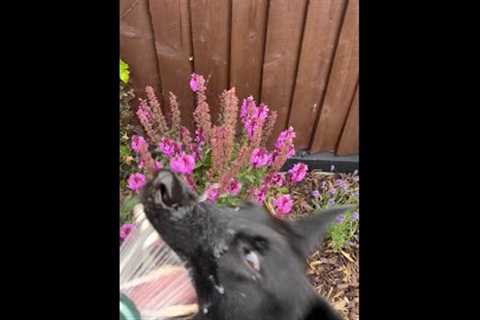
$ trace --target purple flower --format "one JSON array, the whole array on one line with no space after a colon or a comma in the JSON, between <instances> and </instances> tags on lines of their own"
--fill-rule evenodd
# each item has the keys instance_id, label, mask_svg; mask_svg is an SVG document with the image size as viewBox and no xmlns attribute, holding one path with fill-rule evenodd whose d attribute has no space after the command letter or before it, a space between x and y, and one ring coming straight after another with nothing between
<instances>
[{"instance_id":1,"label":"purple flower","mask_svg":"<svg viewBox=\"0 0 480 320\"><path fill-rule=\"evenodd\" d=\"M246 99L244 99L241 106L240 115L241 120L244 121L249 113L253 113L251 112L256 109L256 105L253 97L251 96L250 96Z\"/></svg>"},{"instance_id":2,"label":"purple flower","mask_svg":"<svg viewBox=\"0 0 480 320\"><path fill-rule=\"evenodd\" d=\"M276 172L278 173L275 173L270 177L269 182L270 183L274 186L278 187L282 187L285 183L285 177L283 174Z\"/></svg>"},{"instance_id":3,"label":"purple flower","mask_svg":"<svg viewBox=\"0 0 480 320\"><path fill-rule=\"evenodd\" d=\"M198 75L194 73L191 75L190 86L191 90L194 92L198 91L200 89L200 85L198 81Z\"/></svg>"},{"instance_id":4,"label":"purple flower","mask_svg":"<svg viewBox=\"0 0 480 320\"><path fill-rule=\"evenodd\" d=\"M327 202L327 207L331 207L335 206L335 200L334 198L330 198Z\"/></svg>"},{"instance_id":5,"label":"purple flower","mask_svg":"<svg viewBox=\"0 0 480 320\"><path fill-rule=\"evenodd\" d=\"M227 187L227 192L231 194L232 195L236 195L240 192L241 188L241 184L237 179L233 178L232 178L229 183Z\"/></svg>"},{"instance_id":6,"label":"purple flower","mask_svg":"<svg viewBox=\"0 0 480 320\"><path fill-rule=\"evenodd\" d=\"M290 195L286 194L288 195L282 195L272 201L272 203L275 207L276 212L281 215L283 215L288 214L291 210L293 205L293 201L290 196Z\"/></svg>"},{"instance_id":7,"label":"purple flower","mask_svg":"<svg viewBox=\"0 0 480 320\"><path fill-rule=\"evenodd\" d=\"M120 228L120 237L121 241L122 241L127 238L127 237L131 232L131 231L135 229L135 225L133 224L123 224Z\"/></svg>"},{"instance_id":8,"label":"purple flower","mask_svg":"<svg viewBox=\"0 0 480 320\"><path fill-rule=\"evenodd\" d=\"M315 198L319 198L321 195L319 191L318 190L314 190L313 192L312 190L312 196Z\"/></svg>"},{"instance_id":9,"label":"purple flower","mask_svg":"<svg viewBox=\"0 0 480 320\"><path fill-rule=\"evenodd\" d=\"M352 220L355 221L359 220L359 213L358 211L354 211L352 214Z\"/></svg>"},{"instance_id":10,"label":"purple flower","mask_svg":"<svg viewBox=\"0 0 480 320\"><path fill-rule=\"evenodd\" d=\"M250 158L250 162L253 167L255 168L259 168L271 164L272 158L271 154L270 154L263 148L255 148L252 153Z\"/></svg>"},{"instance_id":11,"label":"purple flower","mask_svg":"<svg viewBox=\"0 0 480 320\"><path fill-rule=\"evenodd\" d=\"M180 146L174 140L167 138L162 138L159 144L159 148L162 153L169 158L172 157L180 151Z\"/></svg>"},{"instance_id":12,"label":"purple flower","mask_svg":"<svg viewBox=\"0 0 480 320\"><path fill-rule=\"evenodd\" d=\"M211 202L215 202L217 200L220 193L220 186L217 184L213 184L207 188L205 192L208 200Z\"/></svg>"},{"instance_id":13,"label":"purple flower","mask_svg":"<svg viewBox=\"0 0 480 320\"><path fill-rule=\"evenodd\" d=\"M337 179L335 183L335 187L336 186L344 190L345 191L347 190L349 185L347 184L349 183L342 179Z\"/></svg>"},{"instance_id":14,"label":"purple flower","mask_svg":"<svg viewBox=\"0 0 480 320\"><path fill-rule=\"evenodd\" d=\"M142 136L134 135L131 140L131 147L134 152L139 153L143 146L147 145L147 144L145 140Z\"/></svg>"},{"instance_id":15,"label":"purple flower","mask_svg":"<svg viewBox=\"0 0 480 320\"><path fill-rule=\"evenodd\" d=\"M137 191L142 188L145 184L145 177L143 174L139 173L133 173L135 174L130 175L128 179L128 188L134 191Z\"/></svg>"},{"instance_id":16,"label":"purple flower","mask_svg":"<svg viewBox=\"0 0 480 320\"><path fill-rule=\"evenodd\" d=\"M275 148L279 149L287 142L291 143L296 136L293 127L289 127L288 129L281 132L275 144ZM291 152L291 150L288 151Z\"/></svg>"},{"instance_id":17,"label":"purple flower","mask_svg":"<svg viewBox=\"0 0 480 320\"><path fill-rule=\"evenodd\" d=\"M194 156L183 153L181 154L176 156L170 159L170 167L172 171L183 174L190 174L192 173L195 166L195 161Z\"/></svg>"},{"instance_id":18,"label":"purple flower","mask_svg":"<svg viewBox=\"0 0 480 320\"><path fill-rule=\"evenodd\" d=\"M295 183L297 183L301 181L305 178L306 175L308 170L308 166L306 164L302 163L297 163L288 171L290 180L291 181Z\"/></svg>"},{"instance_id":19,"label":"purple flower","mask_svg":"<svg viewBox=\"0 0 480 320\"><path fill-rule=\"evenodd\" d=\"M345 221L345 217L343 214L336 217L336 222L339 223L343 223Z\"/></svg>"}]
</instances>

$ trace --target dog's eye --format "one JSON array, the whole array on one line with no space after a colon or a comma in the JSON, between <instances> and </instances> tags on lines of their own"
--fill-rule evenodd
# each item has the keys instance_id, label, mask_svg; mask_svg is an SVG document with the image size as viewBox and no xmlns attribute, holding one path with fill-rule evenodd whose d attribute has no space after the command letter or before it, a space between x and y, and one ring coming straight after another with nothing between
<instances>
[{"instance_id":1,"label":"dog's eye","mask_svg":"<svg viewBox=\"0 0 480 320\"><path fill-rule=\"evenodd\" d=\"M260 271L260 262L257 253L248 249L244 249L244 259L247 264L248 265L256 271Z\"/></svg>"}]
</instances>

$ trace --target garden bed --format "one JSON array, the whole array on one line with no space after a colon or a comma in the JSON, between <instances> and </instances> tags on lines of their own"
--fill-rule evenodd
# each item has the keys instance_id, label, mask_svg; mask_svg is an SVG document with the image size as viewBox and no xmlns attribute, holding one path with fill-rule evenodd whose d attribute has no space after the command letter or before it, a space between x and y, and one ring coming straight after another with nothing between
<instances>
[{"instance_id":1,"label":"garden bed","mask_svg":"<svg viewBox=\"0 0 480 320\"><path fill-rule=\"evenodd\" d=\"M331 238L327 238L322 248L311 255L307 262L307 268L306 272L312 284L320 295L328 300L334 308L340 312L346 320L359 320L359 239L358 228L356 228L352 237L348 237L341 249L334 249L335 246ZM345 181L347 185L345 187L345 193L352 196L354 201L358 201L359 179L351 174L346 174L312 171L307 176L303 182L293 188L292 193L294 199L296 203L295 207L299 209L294 212L292 216L300 216L312 214L315 209L315 198L312 194L315 190L319 190L321 195L328 197L328 191L324 189L329 185L338 185L338 181Z\"/></svg>"}]
</instances>

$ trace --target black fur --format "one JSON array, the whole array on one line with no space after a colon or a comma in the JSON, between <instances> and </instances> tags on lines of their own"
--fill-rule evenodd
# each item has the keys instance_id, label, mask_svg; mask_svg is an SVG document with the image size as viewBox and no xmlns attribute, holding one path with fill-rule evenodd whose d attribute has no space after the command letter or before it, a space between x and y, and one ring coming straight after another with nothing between
<instances>
[{"instance_id":1,"label":"black fur","mask_svg":"<svg viewBox=\"0 0 480 320\"><path fill-rule=\"evenodd\" d=\"M317 295L304 274L306 257L320 242L328 225L336 216L349 208L338 208L324 211L308 218L294 222L282 221L271 216L262 208L251 203L243 203L238 210L217 207L207 202L199 202L197 196L192 192L170 171L162 170L153 181L148 182L144 190L142 199L147 217L157 231L172 249L190 264L193 282L198 296L199 312L194 319L199 320L336 320L341 319L325 300Z\"/></svg>"}]
</instances>

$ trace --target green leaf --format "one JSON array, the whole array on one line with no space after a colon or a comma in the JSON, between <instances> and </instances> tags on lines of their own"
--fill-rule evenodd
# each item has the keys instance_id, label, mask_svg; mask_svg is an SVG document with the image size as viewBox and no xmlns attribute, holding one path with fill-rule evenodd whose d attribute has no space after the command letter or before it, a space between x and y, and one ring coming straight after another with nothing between
<instances>
[{"instance_id":1,"label":"green leaf","mask_svg":"<svg viewBox=\"0 0 480 320\"><path fill-rule=\"evenodd\" d=\"M131 221L132 217L131 218L133 208L139 203L140 203L140 199L138 197L134 196L128 196L123 202L120 207L120 219L122 223L126 223Z\"/></svg>"},{"instance_id":2,"label":"green leaf","mask_svg":"<svg viewBox=\"0 0 480 320\"><path fill-rule=\"evenodd\" d=\"M121 58L120 61L120 80L126 84L128 83L129 79L129 68L128 64L126 64Z\"/></svg>"},{"instance_id":3,"label":"green leaf","mask_svg":"<svg viewBox=\"0 0 480 320\"><path fill-rule=\"evenodd\" d=\"M280 187L282 188L278 188L278 190L280 193L287 194L289 193L289 189L286 187Z\"/></svg>"}]
</instances>

